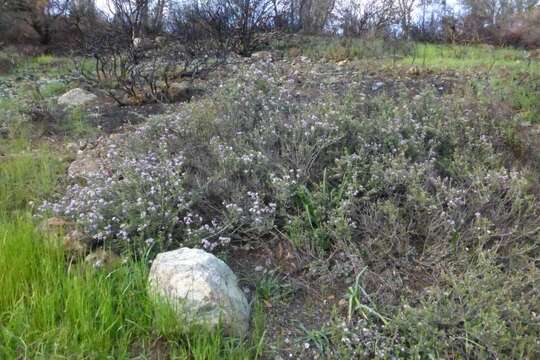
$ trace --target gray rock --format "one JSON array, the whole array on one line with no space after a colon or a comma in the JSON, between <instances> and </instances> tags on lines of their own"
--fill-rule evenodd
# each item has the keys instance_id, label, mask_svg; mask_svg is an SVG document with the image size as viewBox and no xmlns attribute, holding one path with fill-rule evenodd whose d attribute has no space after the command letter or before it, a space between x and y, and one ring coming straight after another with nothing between
<instances>
[{"instance_id":1,"label":"gray rock","mask_svg":"<svg viewBox=\"0 0 540 360\"><path fill-rule=\"evenodd\" d=\"M76 88L69 91L58 98L58 104L70 107L82 106L89 105L97 100L97 96L83 89L79 88Z\"/></svg>"},{"instance_id":2,"label":"gray rock","mask_svg":"<svg viewBox=\"0 0 540 360\"><path fill-rule=\"evenodd\" d=\"M155 46L154 42L150 39L138 37L134 37L136 38L133 38L133 45L134 49L139 50L150 50L154 48Z\"/></svg>"},{"instance_id":3,"label":"gray rock","mask_svg":"<svg viewBox=\"0 0 540 360\"><path fill-rule=\"evenodd\" d=\"M95 268L107 270L111 270L120 265L122 261L121 258L111 251L108 251L103 249L99 249L87 255L84 260L87 264Z\"/></svg>"},{"instance_id":4,"label":"gray rock","mask_svg":"<svg viewBox=\"0 0 540 360\"><path fill-rule=\"evenodd\" d=\"M96 158L81 156L70 164L68 168L68 176L71 178L85 178L89 176L100 172L103 168L103 163L100 159Z\"/></svg>"},{"instance_id":5,"label":"gray rock","mask_svg":"<svg viewBox=\"0 0 540 360\"><path fill-rule=\"evenodd\" d=\"M80 231L76 229L66 234L63 239L63 245L65 249L69 254L78 255L80 256L86 254L89 250L90 238Z\"/></svg>"},{"instance_id":6,"label":"gray rock","mask_svg":"<svg viewBox=\"0 0 540 360\"><path fill-rule=\"evenodd\" d=\"M153 262L149 276L149 291L154 299L164 301L174 306L180 318L185 321L203 324L214 328L220 321L225 331L229 334L242 337L246 334L249 327L250 306L245 296L239 287L236 276L224 262L213 255L199 249L182 248L172 251L158 254Z\"/></svg>"},{"instance_id":7,"label":"gray rock","mask_svg":"<svg viewBox=\"0 0 540 360\"><path fill-rule=\"evenodd\" d=\"M158 47L162 47L166 45L167 41L167 38L163 36L157 36L154 40L156 44Z\"/></svg>"},{"instance_id":8,"label":"gray rock","mask_svg":"<svg viewBox=\"0 0 540 360\"><path fill-rule=\"evenodd\" d=\"M374 83L371 89L372 91L376 91L378 90L384 86L384 82L379 81Z\"/></svg>"},{"instance_id":9,"label":"gray rock","mask_svg":"<svg viewBox=\"0 0 540 360\"><path fill-rule=\"evenodd\" d=\"M251 59L264 62L272 62L278 60L282 57L281 53L277 51L259 51L251 54Z\"/></svg>"},{"instance_id":10,"label":"gray rock","mask_svg":"<svg viewBox=\"0 0 540 360\"><path fill-rule=\"evenodd\" d=\"M3 139L8 138L9 134L9 129L7 127L3 127L0 123L0 139Z\"/></svg>"}]
</instances>

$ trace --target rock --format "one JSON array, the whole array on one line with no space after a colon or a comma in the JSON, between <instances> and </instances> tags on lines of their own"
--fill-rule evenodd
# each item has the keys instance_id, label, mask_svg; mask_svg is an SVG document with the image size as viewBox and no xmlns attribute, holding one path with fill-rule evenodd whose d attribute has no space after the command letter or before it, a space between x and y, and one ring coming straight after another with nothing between
<instances>
[{"instance_id":1,"label":"rock","mask_svg":"<svg viewBox=\"0 0 540 360\"><path fill-rule=\"evenodd\" d=\"M157 36L154 40L155 44L159 47L161 47L165 46L167 42L167 38L164 36Z\"/></svg>"},{"instance_id":2,"label":"rock","mask_svg":"<svg viewBox=\"0 0 540 360\"><path fill-rule=\"evenodd\" d=\"M89 239L85 234L78 230L74 230L65 235L63 241L63 245L66 251L73 255L81 256L87 253L89 249Z\"/></svg>"},{"instance_id":3,"label":"rock","mask_svg":"<svg viewBox=\"0 0 540 360\"><path fill-rule=\"evenodd\" d=\"M255 60L267 62L271 62L279 59L280 58L280 54L276 52L270 51L259 51L251 54L251 58Z\"/></svg>"},{"instance_id":4,"label":"rock","mask_svg":"<svg viewBox=\"0 0 540 360\"><path fill-rule=\"evenodd\" d=\"M121 263L121 258L112 252L103 249L99 249L93 252L86 256L85 261L86 263L95 268L102 268L108 270L110 270L115 267Z\"/></svg>"},{"instance_id":5,"label":"rock","mask_svg":"<svg viewBox=\"0 0 540 360\"><path fill-rule=\"evenodd\" d=\"M133 39L133 47L138 50L149 50L155 47L154 43L151 39L136 37L134 38Z\"/></svg>"},{"instance_id":6,"label":"rock","mask_svg":"<svg viewBox=\"0 0 540 360\"><path fill-rule=\"evenodd\" d=\"M407 73L408 76L413 77L417 77L421 75L421 71L419 67L415 66L413 66L409 68L406 73Z\"/></svg>"},{"instance_id":7,"label":"rock","mask_svg":"<svg viewBox=\"0 0 540 360\"><path fill-rule=\"evenodd\" d=\"M40 229L45 232L56 233L62 233L67 229L73 226L74 224L62 218L58 217L52 217L47 219L41 224Z\"/></svg>"},{"instance_id":8,"label":"rock","mask_svg":"<svg viewBox=\"0 0 540 360\"><path fill-rule=\"evenodd\" d=\"M532 59L540 61L540 49L534 49L536 50L531 50L528 55L529 58Z\"/></svg>"},{"instance_id":9,"label":"rock","mask_svg":"<svg viewBox=\"0 0 540 360\"><path fill-rule=\"evenodd\" d=\"M65 148L68 152L75 153L79 150L80 150L79 146L73 142L70 142L65 145Z\"/></svg>"},{"instance_id":10,"label":"rock","mask_svg":"<svg viewBox=\"0 0 540 360\"><path fill-rule=\"evenodd\" d=\"M170 101L175 102L189 101L194 93L194 89L189 81L182 81L182 82L170 84L168 91L168 96Z\"/></svg>"},{"instance_id":11,"label":"rock","mask_svg":"<svg viewBox=\"0 0 540 360\"><path fill-rule=\"evenodd\" d=\"M97 96L83 89L79 88L76 88L69 91L58 98L58 104L63 105L69 107L84 106L89 105L97 100Z\"/></svg>"},{"instance_id":12,"label":"rock","mask_svg":"<svg viewBox=\"0 0 540 360\"><path fill-rule=\"evenodd\" d=\"M71 163L68 169L68 176L71 178L85 178L89 175L97 173L101 171L103 166L102 162L99 159L87 157L81 157Z\"/></svg>"},{"instance_id":13,"label":"rock","mask_svg":"<svg viewBox=\"0 0 540 360\"><path fill-rule=\"evenodd\" d=\"M383 87L384 86L384 82L380 81L377 82L376 82L372 85L371 89L372 91L376 91Z\"/></svg>"},{"instance_id":14,"label":"rock","mask_svg":"<svg viewBox=\"0 0 540 360\"><path fill-rule=\"evenodd\" d=\"M0 57L0 75L4 75L8 74L15 68L15 64L9 59L2 57Z\"/></svg>"},{"instance_id":15,"label":"rock","mask_svg":"<svg viewBox=\"0 0 540 360\"><path fill-rule=\"evenodd\" d=\"M175 306L181 319L214 327L221 321L225 331L229 334L242 337L246 334L249 327L249 319L250 309L247 299L239 287L236 276L224 262L213 255L199 249L182 248L177 250L158 254L152 265L149 276L149 290L155 299L161 299Z\"/></svg>"}]
</instances>

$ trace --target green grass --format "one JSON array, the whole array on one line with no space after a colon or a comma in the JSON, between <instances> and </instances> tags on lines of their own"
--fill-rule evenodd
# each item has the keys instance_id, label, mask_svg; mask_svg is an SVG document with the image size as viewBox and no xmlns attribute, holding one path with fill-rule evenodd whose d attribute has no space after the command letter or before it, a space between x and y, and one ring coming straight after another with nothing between
<instances>
[{"instance_id":1,"label":"green grass","mask_svg":"<svg viewBox=\"0 0 540 360\"><path fill-rule=\"evenodd\" d=\"M64 93L71 87L67 84L62 82L52 82L37 88L22 86L18 89L18 98L12 98L0 99L0 126L8 129L9 137L13 139L29 139L33 137L38 137L44 133L59 135L72 139L79 139L83 137L96 134L99 130L88 121L87 112L82 108L62 109L56 102L54 97ZM0 144L0 152L5 145Z\"/></svg>"},{"instance_id":2,"label":"green grass","mask_svg":"<svg viewBox=\"0 0 540 360\"><path fill-rule=\"evenodd\" d=\"M289 43L285 42L276 42L273 46L278 49L285 50L293 54L298 53L317 60L323 58L334 61L349 60L362 60L369 61L375 59L384 61L376 63L379 67L385 64L416 65L435 70L457 70L464 71L498 69L505 69L516 70L540 75L540 61L531 59L526 51L509 47L493 47L482 45L462 45L421 43L376 39L346 38L338 39L327 37L302 37Z\"/></svg>"},{"instance_id":3,"label":"green grass","mask_svg":"<svg viewBox=\"0 0 540 360\"><path fill-rule=\"evenodd\" d=\"M529 62L526 51L513 48L494 48L478 45L471 46L444 44L419 44L414 45L414 51L400 61L404 64L413 64L420 65L435 69L449 69L468 70L503 67L510 69L529 70L537 73L540 72L540 63L534 60Z\"/></svg>"},{"instance_id":4,"label":"green grass","mask_svg":"<svg viewBox=\"0 0 540 360\"><path fill-rule=\"evenodd\" d=\"M61 131L68 137L77 139L94 134L96 134L99 130L95 127L88 121L87 112L82 108L76 107L69 110L65 120L61 127Z\"/></svg>"},{"instance_id":5,"label":"green grass","mask_svg":"<svg viewBox=\"0 0 540 360\"><path fill-rule=\"evenodd\" d=\"M61 95L69 90L69 86L66 84L62 82L58 81L59 82L51 82L41 86L39 90L43 97L47 98L55 96Z\"/></svg>"},{"instance_id":6,"label":"green grass","mask_svg":"<svg viewBox=\"0 0 540 360\"><path fill-rule=\"evenodd\" d=\"M57 183L57 178L63 170L64 166L60 160L45 146L38 149L32 150L27 147L31 146L26 142L20 140L18 141L10 141L9 147L13 150L1 158L0 167L0 214L3 212L11 212L27 208L28 204L31 202L37 203L53 190Z\"/></svg>"},{"instance_id":7,"label":"green grass","mask_svg":"<svg viewBox=\"0 0 540 360\"><path fill-rule=\"evenodd\" d=\"M49 77L57 77L70 74L73 69L73 65L69 58L60 57L56 57L52 55L41 55L36 57L28 58L19 64L14 72L19 74L46 75Z\"/></svg>"},{"instance_id":8,"label":"green grass","mask_svg":"<svg viewBox=\"0 0 540 360\"><path fill-rule=\"evenodd\" d=\"M270 273L264 275L260 280L257 285L256 291L259 299L269 304L276 301L286 301L292 297L294 293L294 290L290 284L285 281L287 280L275 274Z\"/></svg>"},{"instance_id":9,"label":"green grass","mask_svg":"<svg viewBox=\"0 0 540 360\"><path fill-rule=\"evenodd\" d=\"M367 40L359 38L345 38L337 39L330 37L303 36L297 38L291 42L277 42L273 44L275 48L288 51L290 55L297 53L317 60L323 58L334 61L349 60L361 60L378 59L404 56L412 52L414 44L410 42L400 41L387 41L380 39L373 39Z\"/></svg>"},{"instance_id":10,"label":"green grass","mask_svg":"<svg viewBox=\"0 0 540 360\"><path fill-rule=\"evenodd\" d=\"M128 262L111 272L97 270L81 265L72 264L54 240L39 233L28 215L21 215L13 218L0 220L0 338L0 359L35 358L59 359L91 358L98 359L145 358L161 354L183 359L255 359L261 351L262 324L257 310L253 337L244 341L223 337L219 331L213 332L200 327L188 327L177 321L170 308L151 302L146 291L147 267L145 263Z\"/></svg>"}]
</instances>

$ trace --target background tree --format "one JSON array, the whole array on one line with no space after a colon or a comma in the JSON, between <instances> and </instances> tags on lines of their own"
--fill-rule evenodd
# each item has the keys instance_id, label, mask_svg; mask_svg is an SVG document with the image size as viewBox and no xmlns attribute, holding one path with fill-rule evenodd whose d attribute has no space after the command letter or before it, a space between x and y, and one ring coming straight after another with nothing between
<instances>
[{"instance_id":1,"label":"background tree","mask_svg":"<svg viewBox=\"0 0 540 360\"><path fill-rule=\"evenodd\" d=\"M303 0L299 3L300 7L299 13L302 32L311 34L320 33L324 28L330 15L335 7L335 0Z\"/></svg>"},{"instance_id":2,"label":"background tree","mask_svg":"<svg viewBox=\"0 0 540 360\"><path fill-rule=\"evenodd\" d=\"M338 23L342 33L347 36L357 36L372 35L378 33L386 33L389 27L395 23L397 14L394 1L392 0L369 0L365 1L359 0L352 0L341 3L337 10Z\"/></svg>"},{"instance_id":3,"label":"background tree","mask_svg":"<svg viewBox=\"0 0 540 360\"><path fill-rule=\"evenodd\" d=\"M410 39L412 27L413 21L413 12L417 4L417 0L396 0L396 7L397 15L400 20L401 29L406 37Z\"/></svg>"},{"instance_id":4,"label":"background tree","mask_svg":"<svg viewBox=\"0 0 540 360\"><path fill-rule=\"evenodd\" d=\"M522 16L525 14L534 12L534 10L540 3L538 0L462 0L461 3L465 11L463 19L464 25L464 32L469 34L469 38L475 41L485 41L496 42L501 41L504 36L504 29L509 21L516 16Z\"/></svg>"},{"instance_id":5,"label":"background tree","mask_svg":"<svg viewBox=\"0 0 540 360\"><path fill-rule=\"evenodd\" d=\"M39 37L39 42L43 45L49 45L52 39L52 37L57 20L61 18L66 12L70 4L70 0L6 0L4 6L7 12L18 20L28 24L36 33Z\"/></svg>"}]
</instances>

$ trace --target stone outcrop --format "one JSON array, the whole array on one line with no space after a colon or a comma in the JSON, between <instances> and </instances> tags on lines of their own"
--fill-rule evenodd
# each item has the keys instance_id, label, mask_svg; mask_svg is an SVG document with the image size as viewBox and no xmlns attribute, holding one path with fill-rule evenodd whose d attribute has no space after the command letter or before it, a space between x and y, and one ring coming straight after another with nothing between
<instances>
[{"instance_id":1,"label":"stone outcrop","mask_svg":"<svg viewBox=\"0 0 540 360\"><path fill-rule=\"evenodd\" d=\"M243 337L249 328L249 320L250 306L244 294L239 287L236 276L224 262L211 254L199 249L182 248L177 250L158 254L153 262L149 276L149 288L153 299L164 301L174 307L182 321L202 324L214 327L220 323L227 334Z\"/></svg>"}]
</instances>

